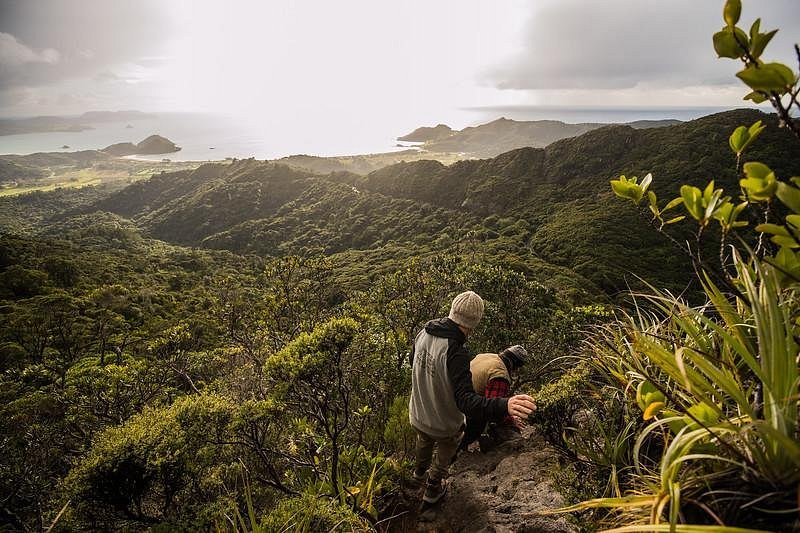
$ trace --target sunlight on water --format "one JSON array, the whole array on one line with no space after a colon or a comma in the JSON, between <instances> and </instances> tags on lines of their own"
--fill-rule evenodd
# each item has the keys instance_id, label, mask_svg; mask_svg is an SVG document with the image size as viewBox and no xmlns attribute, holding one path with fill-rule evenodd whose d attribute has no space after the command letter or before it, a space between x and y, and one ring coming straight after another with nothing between
<instances>
[{"instance_id":1,"label":"sunlight on water","mask_svg":"<svg viewBox=\"0 0 800 533\"><path fill-rule=\"evenodd\" d=\"M169 158L173 160L215 160L227 158L245 158L270 159L296 154L327 156L386 152L403 149L395 139L420 126L444 123L456 129L481 124L503 117L518 120L558 120L570 123L593 122L623 122L665 119L689 120L719 111L721 108L663 108L659 109L629 108L625 109L605 108L517 107L489 107L449 110L441 117L425 123L414 122L409 118L374 117L370 120L355 114L314 120L291 117L273 117L262 119L183 113L161 113L152 118L131 121L93 124L93 129L77 132L57 132L0 136L0 153L11 154L101 149L113 143L126 142L136 143L154 133L166 137L182 148L181 152L155 156L136 156L151 159Z\"/></svg>"}]
</instances>

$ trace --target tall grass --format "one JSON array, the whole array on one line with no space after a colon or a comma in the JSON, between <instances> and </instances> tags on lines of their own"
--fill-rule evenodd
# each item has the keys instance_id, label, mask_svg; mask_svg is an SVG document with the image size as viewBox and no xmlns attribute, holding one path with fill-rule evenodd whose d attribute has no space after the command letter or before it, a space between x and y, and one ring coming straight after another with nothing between
<instances>
[{"instance_id":1,"label":"tall grass","mask_svg":"<svg viewBox=\"0 0 800 533\"><path fill-rule=\"evenodd\" d=\"M800 441L798 437L798 387L800 383L798 364L798 306L794 289L780 287L780 273L766 263L734 256L737 296L724 293L707 277L702 285L709 301L696 308L669 294L657 291L640 297L638 309L606 329L591 345L592 358L608 379L627 392L628 402L637 402L648 422L637 434L633 451L635 475L629 479L627 494L593 500L574 506L570 510L603 507L617 509L617 520L632 526L617 531L714 531L687 524L702 523L718 528L726 524L790 528L797 518L800 481ZM610 436L611 449L620 449L619 436ZM668 529L652 527L664 523Z\"/></svg>"}]
</instances>

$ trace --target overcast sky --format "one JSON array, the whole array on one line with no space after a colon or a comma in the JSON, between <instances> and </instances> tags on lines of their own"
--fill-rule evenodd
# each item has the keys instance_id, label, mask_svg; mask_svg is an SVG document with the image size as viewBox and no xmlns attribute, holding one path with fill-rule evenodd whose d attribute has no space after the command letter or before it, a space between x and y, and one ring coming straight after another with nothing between
<instances>
[{"instance_id":1,"label":"overcast sky","mask_svg":"<svg viewBox=\"0 0 800 533\"><path fill-rule=\"evenodd\" d=\"M448 108L520 105L644 106L738 106L746 89L735 80L736 62L716 59L710 37L721 25L722 0L417 0L217 1L193 0L0 0L0 116L80 113L89 110L204 111L257 116L279 113L307 117L354 113L409 115L432 122ZM763 29L781 28L764 59L784 61L797 68L791 44L800 41L800 0L745 1L742 19L746 27L759 14Z\"/></svg>"}]
</instances>

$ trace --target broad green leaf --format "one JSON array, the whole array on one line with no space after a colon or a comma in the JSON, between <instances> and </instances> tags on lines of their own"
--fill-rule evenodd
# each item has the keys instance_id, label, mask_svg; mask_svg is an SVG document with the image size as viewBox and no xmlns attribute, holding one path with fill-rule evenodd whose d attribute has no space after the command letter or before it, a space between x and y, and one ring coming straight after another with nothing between
<instances>
[{"instance_id":1,"label":"broad green leaf","mask_svg":"<svg viewBox=\"0 0 800 533\"><path fill-rule=\"evenodd\" d=\"M764 179L772 172L770 168L766 165L762 163L758 162L749 162L745 163L743 167L745 175L749 178Z\"/></svg>"},{"instance_id":2,"label":"broad green leaf","mask_svg":"<svg viewBox=\"0 0 800 533\"><path fill-rule=\"evenodd\" d=\"M714 218L720 221L720 223L724 231L728 231L734 228L747 226L747 221L737 221L738 216L748 204L746 201L734 206L727 197L725 201L717 210L714 214Z\"/></svg>"},{"instance_id":3,"label":"broad green leaf","mask_svg":"<svg viewBox=\"0 0 800 533\"><path fill-rule=\"evenodd\" d=\"M754 22L752 24L749 33L751 40L759 33L761 20L760 18L756 18Z\"/></svg>"},{"instance_id":4,"label":"broad green leaf","mask_svg":"<svg viewBox=\"0 0 800 533\"><path fill-rule=\"evenodd\" d=\"M780 201L795 213L800 213L800 189L794 187L782 182L777 183L776 195Z\"/></svg>"},{"instance_id":5,"label":"broad green leaf","mask_svg":"<svg viewBox=\"0 0 800 533\"><path fill-rule=\"evenodd\" d=\"M800 228L800 214L791 214L793 215L788 215L786 218L787 223L791 225L794 229Z\"/></svg>"},{"instance_id":6,"label":"broad green leaf","mask_svg":"<svg viewBox=\"0 0 800 533\"><path fill-rule=\"evenodd\" d=\"M774 178L771 180L764 180L746 179L740 180L740 184L747 192L749 200L756 202L767 201L771 200L771 199L776 187L776 182Z\"/></svg>"},{"instance_id":7,"label":"broad green leaf","mask_svg":"<svg viewBox=\"0 0 800 533\"><path fill-rule=\"evenodd\" d=\"M748 133L750 137L751 141L758 137L761 133L767 126L763 125L761 120L759 120L754 123L748 128Z\"/></svg>"},{"instance_id":8,"label":"broad green leaf","mask_svg":"<svg viewBox=\"0 0 800 533\"><path fill-rule=\"evenodd\" d=\"M645 380L640 383L637 387L636 396L637 403L642 410L646 409L649 403L647 400L654 394L659 392L657 388L649 381Z\"/></svg>"},{"instance_id":9,"label":"broad green leaf","mask_svg":"<svg viewBox=\"0 0 800 533\"><path fill-rule=\"evenodd\" d=\"M742 98L745 100L750 100L757 104L763 103L763 102L768 100L767 96L766 96L761 92L756 91L752 91Z\"/></svg>"},{"instance_id":10,"label":"broad green leaf","mask_svg":"<svg viewBox=\"0 0 800 533\"><path fill-rule=\"evenodd\" d=\"M703 199L707 205L711 200L714 192L714 182L712 179L712 181L708 183L703 192Z\"/></svg>"},{"instance_id":11,"label":"broad green leaf","mask_svg":"<svg viewBox=\"0 0 800 533\"><path fill-rule=\"evenodd\" d=\"M697 220L701 220L703 213L701 202L702 195L699 188L687 185L683 185L680 190L680 191L684 206L690 215Z\"/></svg>"},{"instance_id":12,"label":"broad green leaf","mask_svg":"<svg viewBox=\"0 0 800 533\"><path fill-rule=\"evenodd\" d=\"M611 180L610 182L613 192L618 196L623 198L627 198L627 192L628 190L627 183L624 183L618 180Z\"/></svg>"},{"instance_id":13,"label":"broad green leaf","mask_svg":"<svg viewBox=\"0 0 800 533\"><path fill-rule=\"evenodd\" d=\"M734 131L729 138L729 144L734 153L741 154L744 148L745 144L749 138L749 134L748 129L744 126L738 126Z\"/></svg>"},{"instance_id":14,"label":"broad green leaf","mask_svg":"<svg viewBox=\"0 0 800 533\"><path fill-rule=\"evenodd\" d=\"M751 38L750 53L754 58L759 59L768 44L772 39L778 30L773 30L765 34L757 34L755 37Z\"/></svg>"},{"instance_id":15,"label":"broad green leaf","mask_svg":"<svg viewBox=\"0 0 800 533\"><path fill-rule=\"evenodd\" d=\"M716 410L707 404L705 403L699 403L692 406L687 409L686 423L690 426L694 425L694 422L691 417L695 417L702 425L709 426L716 424L719 420L719 416Z\"/></svg>"},{"instance_id":16,"label":"broad green leaf","mask_svg":"<svg viewBox=\"0 0 800 533\"><path fill-rule=\"evenodd\" d=\"M772 199L772 196L775 192L776 183L774 177L771 181L765 180L757 180L751 179L739 180L739 184L747 191L747 197L754 202L767 202Z\"/></svg>"},{"instance_id":17,"label":"broad green leaf","mask_svg":"<svg viewBox=\"0 0 800 533\"><path fill-rule=\"evenodd\" d=\"M795 83L795 76L789 67L777 62L754 65L750 65L735 75L755 91L777 92L784 93Z\"/></svg>"},{"instance_id":18,"label":"broad green leaf","mask_svg":"<svg viewBox=\"0 0 800 533\"><path fill-rule=\"evenodd\" d=\"M774 224L761 224L755 227L757 231L767 234L772 235L770 240L774 243L782 247L793 248L800 246L795 238L789 232L785 226Z\"/></svg>"},{"instance_id":19,"label":"broad green leaf","mask_svg":"<svg viewBox=\"0 0 800 533\"><path fill-rule=\"evenodd\" d=\"M774 235L770 240L779 246L788 248L793 249L800 247L800 244L793 236Z\"/></svg>"},{"instance_id":20,"label":"broad green leaf","mask_svg":"<svg viewBox=\"0 0 800 533\"><path fill-rule=\"evenodd\" d=\"M666 399L663 393L658 390L644 394L643 399L646 405L649 405L654 402L660 402L665 403Z\"/></svg>"},{"instance_id":21,"label":"broad green leaf","mask_svg":"<svg viewBox=\"0 0 800 533\"><path fill-rule=\"evenodd\" d=\"M641 187L643 191L647 190L652 181L652 174L648 173L642 180L641 184L640 182L640 187Z\"/></svg>"},{"instance_id":22,"label":"broad green leaf","mask_svg":"<svg viewBox=\"0 0 800 533\"><path fill-rule=\"evenodd\" d=\"M757 138L766 127L763 125L761 120L754 122L748 129L743 126L736 128L729 139L729 143L734 152L739 155Z\"/></svg>"},{"instance_id":23,"label":"broad green leaf","mask_svg":"<svg viewBox=\"0 0 800 533\"><path fill-rule=\"evenodd\" d=\"M656 209L657 212L657 198L656 194L652 191L647 191L647 194L649 202L651 207Z\"/></svg>"},{"instance_id":24,"label":"broad green leaf","mask_svg":"<svg viewBox=\"0 0 800 533\"><path fill-rule=\"evenodd\" d=\"M713 192L711 198L705 203L707 203L704 214L704 218L707 219L712 218L713 215L717 207L721 202L729 200L729 197L723 200L720 199L723 192L722 189L718 189ZM713 180L710 184L713 185Z\"/></svg>"},{"instance_id":25,"label":"broad green leaf","mask_svg":"<svg viewBox=\"0 0 800 533\"><path fill-rule=\"evenodd\" d=\"M743 31L737 28L733 29L726 27L714 34L712 39L714 48L719 57L726 58L737 59L743 55L748 45L748 37Z\"/></svg>"},{"instance_id":26,"label":"broad green leaf","mask_svg":"<svg viewBox=\"0 0 800 533\"><path fill-rule=\"evenodd\" d=\"M769 258L768 261L777 267L780 273L784 275L788 274L796 279L800 279L800 259L794 251L789 247L781 247L778 252L773 258Z\"/></svg>"},{"instance_id":27,"label":"broad green leaf","mask_svg":"<svg viewBox=\"0 0 800 533\"><path fill-rule=\"evenodd\" d=\"M734 27L740 19L742 5L741 4L741 0L727 0L724 6L723 11L723 18L726 23L729 27Z\"/></svg>"},{"instance_id":28,"label":"broad green leaf","mask_svg":"<svg viewBox=\"0 0 800 533\"><path fill-rule=\"evenodd\" d=\"M761 201L769 201L775 193L778 183L773 172L764 164L757 162L744 163L744 172L747 179L740 180L740 186L746 190L749 200L758 202Z\"/></svg>"},{"instance_id":29,"label":"broad green leaf","mask_svg":"<svg viewBox=\"0 0 800 533\"><path fill-rule=\"evenodd\" d=\"M721 205L714 211L713 218L725 223L729 222L730 217L733 212L734 208L730 202L726 200L726 201L721 203Z\"/></svg>"},{"instance_id":30,"label":"broad green leaf","mask_svg":"<svg viewBox=\"0 0 800 533\"><path fill-rule=\"evenodd\" d=\"M662 211L662 213L679 205L684 201L682 197L679 197L672 200L668 203L667 204Z\"/></svg>"},{"instance_id":31,"label":"broad green leaf","mask_svg":"<svg viewBox=\"0 0 800 533\"><path fill-rule=\"evenodd\" d=\"M622 176L620 180L611 180L612 189L615 194L620 197L629 199L638 205L642 198L643 192L640 186L635 183L635 181L628 181Z\"/></svg>"},{"instance_id":32,"label":"broad green leaf","mask_svg":"<svg viewBox=\"0 0 800 533\"><path fill-rule=\"evenodd\" d=\"M789 236L788 230L783 226L775 224L767 223L756 225L755 230L763 233L767 233L772 235Z\"/></svg>"}]
</instances>

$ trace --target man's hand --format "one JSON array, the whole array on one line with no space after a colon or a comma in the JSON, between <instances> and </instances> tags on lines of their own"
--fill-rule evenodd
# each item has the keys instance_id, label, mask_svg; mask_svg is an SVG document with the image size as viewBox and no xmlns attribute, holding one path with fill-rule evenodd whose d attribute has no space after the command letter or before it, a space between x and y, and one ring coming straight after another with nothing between
<instances>
[{"instance_id":1,"label":"man's hand","mask_svg":"<svg viewBox=\"0 0 800 533\"><path fill-rule=\"evenodd\" d=\"M509 415L523 419L528 417L536 408L534 401L530 396L522 394L509 398L507 410Z\"/></svg>"}]
</instances>

